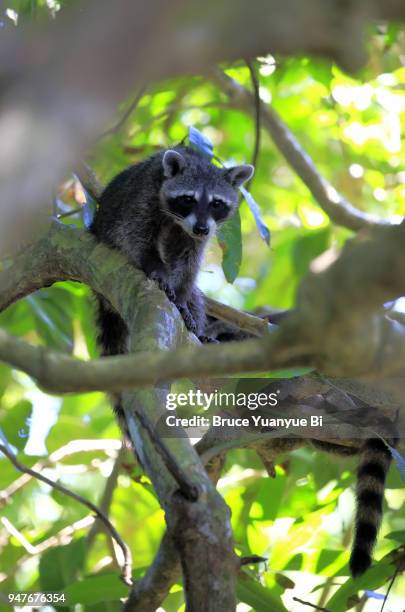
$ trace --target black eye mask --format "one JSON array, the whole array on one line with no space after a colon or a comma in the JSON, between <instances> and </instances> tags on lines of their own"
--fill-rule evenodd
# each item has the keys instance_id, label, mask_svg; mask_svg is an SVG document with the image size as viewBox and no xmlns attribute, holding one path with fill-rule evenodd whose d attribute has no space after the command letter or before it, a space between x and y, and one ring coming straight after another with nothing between
<instances>
[{"instance_id":1,"label":"black eye mask","mask_svg":"<svg viewBox=\"0 0 405 612\"><path fill-rule=\"evenodd\" d=\"M223 220L229 216L230 210L229 206L223 201L219 199L214 199L210 205L210 212L214 220L218 222Z\"/></svg>"},{"instance_id":2,"label":"black eye mask","mask_svg":"<svg viewBox=\"0 0 405 612\"><path fill-rule=\"evenodd\" d=\"M194 209L196 203L195 199L191 196L177 196L179 197L169 199L168 204L169 210L174 214L184 218L188 216Z\"/></svg>"}]
</instances>

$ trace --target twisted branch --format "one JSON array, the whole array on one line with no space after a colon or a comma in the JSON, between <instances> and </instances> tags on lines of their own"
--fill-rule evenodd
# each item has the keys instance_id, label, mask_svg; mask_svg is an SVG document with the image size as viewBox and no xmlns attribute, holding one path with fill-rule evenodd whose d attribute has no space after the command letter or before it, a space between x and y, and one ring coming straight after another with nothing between
<instances>
[{"instance_id":1,"label":"twisted branch","mask_svg":"<svg viewBox=\"0 0 405 612\"><path fill-rule=\"evenodd\" d=\"M388 226L389 222L375 218L368 214L357 209L345 198L320 174L311 158L299 143L291 131L274 109L261 102L260 109L262 125L266 128L274 142L287 161L308 188L320 206L333 222L352 230L357 231L363 228L372 228ZM210 79L229 96L232 106L250 114L257 114L255 95L220 70L215 69L210 72Z\"/></svg>"},{"instance_id":2,"label":"twisted branch","mask_svg":"<svg viewBox=\"0 0 405 612\"><path fill-rule=\"evenodd\" d=\"M132 559L130 550L105 514L94 504L80 495L68 489L62 485L49 479L45 476L29 467L23 465L5 445L0 444L0 451L8 458L18 471L24 474L28 474L34 478L43 482L61 493L70 497L91 510L104 525L122 551L124 560L121 576L124 583L128 585L132 585Z\"/></svg>"}]
</instances>

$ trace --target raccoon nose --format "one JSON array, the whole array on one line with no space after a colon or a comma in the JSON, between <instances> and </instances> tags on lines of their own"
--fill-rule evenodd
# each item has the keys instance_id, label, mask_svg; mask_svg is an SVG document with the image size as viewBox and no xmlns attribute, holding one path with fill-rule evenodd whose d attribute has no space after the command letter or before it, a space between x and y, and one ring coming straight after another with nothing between
<instances>
[{"instance_id":1,"label":"raccoon nose","mask_svg":"<svg viewBox=\"0 0 405 612\"><path fill-rule=\"evenodd\" d=\"M209 233L209 227L205 225L201 225L197 224L193 226L193 233L197 235L208 235Z\"/></svg>"}]
</instances>

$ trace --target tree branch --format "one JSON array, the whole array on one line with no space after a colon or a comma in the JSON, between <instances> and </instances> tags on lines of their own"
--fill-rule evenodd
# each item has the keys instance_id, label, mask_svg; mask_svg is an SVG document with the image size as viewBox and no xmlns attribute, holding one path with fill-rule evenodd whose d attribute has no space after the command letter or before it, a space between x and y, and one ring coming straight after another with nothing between
<instances>
[{"instance_id":1,"label":"tree branch","mask_svg":"<svg viewBox=\"0 0 405 612\"><path fill-rule=\"evenodd\" d=\"M103 512L104 515L108 517L113 496L113 494L118 482L118 477L121 469L122 463L126 450L125 444L122 443L114 462L112 471L107 479L101 499L98 505L99 509ZM87 535L86 541L87 549L89 550L93 543L97 535L100 530L101 524L99 521L95 521L92 526ZM110 535L108 531L106 535Z\"/></svg>"},{"instance_id":2,"label":"tree branch","mask_svg":"<svg viewBox=\"0 0 405 612\"><path fill-rule=\"evenodd\" d=\"M269 324L267 320L236 309L221 303L211 298L205 297L206 310L207 314L219 319L227 322L233 325L239 329L247 333L257 337L261 337L268 334L269 330Z\"/></svg>"},{"instance_id":3,"label":"tree branch","mask_svg":"<svg viewBox=\"0 0 405 612\"><path fill-rule=\"evenodd\" d=\"M320 174L311 158L298 142L294 135L276 112L268 105L261 103L261 120L276 145L287 161L308 188L320 206L333 222L355 231L364 228L380 227L390 224L386 221L377 219L368 214L357 209L350 202L337 192L335 188ZM210 71L210 78L229 96L232 106L250 114L257 114L255 96L241 85L218 69Z\"/></svg>"},{"instance_id":4,"label":"tree branch","mask_svg":"<svg viewBox=\"0 0 405 612\"><path fill-rule=\"evenodd\" d=\"M197 501L199 494L198 485L190 480L169 450L164 444L156 433L147 416L143 412L138 412L137 415L142 425L147 431L157 451L162 458L168 470L176 481L179 487L179 491L187 501Z\"/></svg>"},{"instance_id":5,"label":"tree branch","mask_svg":"<svg viewBox=\"0 0 405 612\"><path fill-rule=\"evenodd\" d=\"M332 612L326 608L322 607L319 606L303 600L296 597L292 597L293 601L299 602L305 606L311 607L313 609L324 612Z\"/></svg>"},{"instance_id":6,"label":"tree branch","mask_svg":"<svg viewBox=\"0 0 405 612\"><path fill-rule=\"evenodd\" d=\"M138 106L140 101L145 93L146 89L145 87L141 87L135 97L130 104L117 123L103 132L98 138L98 141L110 135L112 135L120 131L131 115L135 111Z\"/></svg>"},{"instance_id":7,"label":"tree branch","mask_svg":"<svg viewBox=\"0 0 405 612\"><path fill-rule=\"evenodd\" d=\"M309 275L299 291L297 308L274 333L257 340L226 346L184 346L173 350L176 346L190 340L177 311L157 287L129 264L123 255L96 242L89 234L54 223L48 233L0 272L0 308L43 286L64 279L83 281L106 297L127 323L130 333L132 355L84 362L46 351L0 332L0 358L17 367L27 368L27 372L53 391L137 387L155 384L154 390L123 394L127 424L142 465L152 480L166 514L169 531L181 556L188 601L197 608L206 593L229 609L234 605L233 588L238 561L234 555L226 508L209 481L196 452L185 438L167 439L167 445L192 482L199 482L202 493L196 502L190 502L175 493L177 487L158 451L139 420L139 411L146 413L153 426L165 415L164 398L168 387L160 382L164 379L231 373L314 363L319 369L337 374L359 372L380 376L388 372L402 372L405 355L404 326L375 314L380 304L403 293L405 286L403 249L405 224L376 231L372 239L347 246L338 260L326 270ZM210 580L223 575L220 594ZM207 548L207 537L217 543ZM197 584L202 572L207 580Z\"/></svg>"},{"instance_id":8,"label":"tree branch","mask_svg":"<svg viewBox=\"0 0 405 612\"><path fill-rule=\"evenodd\" d=\"M261 143L261 111L260 88L260 84L255 65L250 61L246 59L246 64L249 70L253 90L255 122L255 141L251 164L254 166L256 173L257 169ZM245 186L248 191L251 187L253 176Z\"/></svg>"},{"instance_id":9,"label":"tree branch","mask_svg":"<svg viewBox=\"0 0 405 612\"><path fill-rule=\"evenodd\" d=\"M166 415L165 398L169 389L167 384L160 382L150 391L126 392L122 394L127 426L139 460L152 481L165 513L168 529L180 557L183 572L186 603L187 608L198 611L203 608L235 609L235 582L236 576L234 547L229 522L229 510L211 482L196 452L185 435L179 430L178 437L165 437L165 446L171 455L176 456L176 463L180 465L189 482L198 482L200 495L196 501L187 500L178 490L178 486L167 467L166 460L157 449L154 442L141 425L139 414L146 415L154 428ZM136 351L145 346L154 352L171 348L176 340L180 323L178 314L171 320L165 317L163 329L158 312L150 307L149 295L138 295L138 310L135 317L125 319L129 325L131 343L130 350ZM133 295L129 294L132 303Z\"/></svg>"},{"instance_id":10,"label":"tree branch","mask_svg":"<svg viewBox=\"0 0 405 612\"><path fill-rule=\"evenodd\" d=\"M55 546L66 545L73 537L76 532L82 529L88 529L95 522L95 515L88 515L73 523L68 525L55 534L35 545L35 554L39 555L50 548ZM19 559L10 570L8 578L12 578L26 562L32 561L32 555L25 555Z\"/></svg>"},{"instance_id":11,"label":"tree branch","mask_svg":"<svg viewBox=\"0 0 405 612\"><path fill-rule=\"evenodd\" d=\"M51 453L48 457L37 462L32 468L35 472L40 472L46 467L53 466L66 457L76 453L89 452L100 450L107 452L114 450L119 451L121 446L120 440L110 440L106 439L96 440L89 440L79 439L70 442ZM7 488L0 492L0 506L8 501L10 497L27 484L33 477L28 474L24 474L20 477L11 483Z\"/></svg>"},{"instance_id":12,"label":"tree branch","mask_svg":"<svg viewBox=\"0 0 405 612\"><path fill-rule=\"evenodd\" d=\"M48 194L89 142L93 141L111 119L112 112L128 93L141 84L177 75L203 72L219 61L234 61L243 57L252 58L268 53L294 54L303 52L330 57L347 69L356 70L366 61L363 39L365 27L374 19L405 19L402 1L356 0L343 4L339 1L310 0L304 3L300 0L253 0L248 3L223 0L203 5L196 0L190 0L185 11L183 0L173 0L169 5L163 0L119 0L113 3L103 0L94 0L83 10L81 3L65 10L49 27L21 26L3 31L0 42L2 98L2 121L0 125L0 200L5 203L0 212L0 245L12 247L21 235L33 236L34 223L46 222ZM71 32L75 31L75 45L71 40ZM7 146L11 139L14 147Z\"/></svg>"},{"instance_id":13,"label":"tree branch","mask_svg":"<svg viewBox=\"0 0 405 612\"><path fill-rule=\"evenodd\" d=\"M47 235L15 259L14 265L0 273L0 294L1 306L9 304L45 284L50 285L58 279L81 280L106 297L127 323L131 340L131 349L138 364L118 363L115 358L97 360L104 377L107 366L131 367L134 374L144 355L148 355L151 365L155 356L169 356L168 349L189 341L189 336L177 310L153 282L147 281L142 273L135 270L120 253L105 248L86 233L54 223ZM176 540L183 566L187 571L186 598L193 604L203 600L201 590L211 599L223 603L224 609L231 609L234 605L235 557L227 507L211 483L195 451L186 438L168 440L167 445L191 481L199 482L201 493L197 501L191 502L175 494L177 487L158 451L140 422L138 413L145 412L153 425L165 414L164 398L167 388L160 382L152 391L123 394L124 408L131 439L143 466L153 483L161 504L165 511L170 533ZM50 355L43 349L30 346L20 340L13 355L17 362L26 358L27 346L34 361L31 374L52 388L54 379L72 366L77 373L86 364L62 355L62 363L56 354ZM154 383L162 380L163 370L154 370ZM3 349L12 347L3 332ZM198 567L188 562L191 557L198 560ZM210 573L213 564L217 566L216 572ZM202 572L206 580L199 580ZM118 368L113 376L119 375Z\"/></svg>"},{"instance_id":14,"label":"tree branch","mask_svg":"<svg viewBox=\"0 0 405 612\"><path fill-rule=\"evenodd\" d=\"M274 333L265 335L261 340L218 346L182 346L173 353L147 351L147 340L132 354L85 362L30 345L0 330L0 359L27 372L44 388L55 393L144 388L154 384L163 377L167 380L190 376L219 375L296 366L311 365L328 375L343 376L364 375L377 378L401 374L405 347L405 325L375 313L382 303L405 293L403 241L405 224L379 230L374 239L346 247L337 261L322 273L312 274L304 281L299 292L297 308ZM131 266L121 254L95 242L89 234L54 223L48 234L17 257L9 268L0 272L0 309L39 288L61 280L75 280L84 282L106 297L126 320L141 316L138 303L120 298L121 287L126 287L126 296L148 294L148 308L155 307L163 325L165 309L179 320L177 310L155 286ZM189 342L190 337L180 321L173 339L174 346ZM267 325L253 318L253 327Z\"/></svg>"},{"instance_id":15,"label":"tree branch","mask_svg":"<svg viewBox=\"0 0 405 612\"><path fill-rule=\"evenodd\" d=\"M268 344L258 341L247 341L237 347L231 345L221 346L187 346L176 349L173 353L163 352L141 352L124 356L110 357L85 362L41 347L35 347L20 339L0 329L0 360L25 372L34 379L41 388L50 393L59 394L76 392L107 391L111 392L126 389L140 389L153 386L161 379L172 380L186 377L230 374L242 371L250 372L257 371L266 367L281 368L291 362L292 356L299 364L299 354L304 359L306 351L303 347L296 350L285 349L276 356L266 356Z\"/></svg>"},{"instance_id":16,"label":"tree branch","mask_svg":"<svg viewBox=\"0 0 405 612\"><path fill-rule=\"evenodd\" d=\"M153 562L142 579L135 583L128 598L123 608L123 612L141 612L157 610L167 596L172 586L180 577L181 569L179 556L169 532L166 532L163 537L157 553Z\"/></svg>"},{"instance_id":17,"label":"tree branch","mask_svg":"<svg viewBox=\"0 0 405 612\"><path fill-rule=\"evenodd\" d=\"M70 490L58 483L54 482L38 472L20 463L13 453L4 445L0 443L0 450L11 462L18 471L30 475L34 478L47 484L54 489L74 499L91 510L102 522L105 526L122 551L124 560L121 577L124 583L128 585L132 585L131 569L132 571L132 560L130 550L113 526L105 514L94 504L80 495Z\"/></svg>"}]
</instances>

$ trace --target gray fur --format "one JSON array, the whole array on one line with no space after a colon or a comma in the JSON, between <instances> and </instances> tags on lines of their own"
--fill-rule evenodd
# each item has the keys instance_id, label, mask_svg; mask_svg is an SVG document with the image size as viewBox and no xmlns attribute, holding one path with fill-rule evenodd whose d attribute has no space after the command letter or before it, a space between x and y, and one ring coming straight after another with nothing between
<instances>
[{"instance_id":1,"label":"gray fur","mask_svg":"<svg viewBox=\"0 0 405 612\"><path fill-rule=\"evenodd\" d=\"M253 174L253 167L245 165L230 169L221 168L211 163L207 157L188 147L177 146L171 149L157 153L148 159L125 170L112 180L101 196L100 205L90 231L100 240L124 252L135 266L143 270L148 277L156 281L178 307L188 328L199 336L203 335L205 320L204 300L195 283L209 237L213 235L218 227L233 214L238 205L238 187ZM104 350L110 354L115 348L103 346ZM193 202L182 202L187 198ZM98 321L102 328L104 322Z\"/></svg>"}]
</instances>

